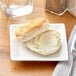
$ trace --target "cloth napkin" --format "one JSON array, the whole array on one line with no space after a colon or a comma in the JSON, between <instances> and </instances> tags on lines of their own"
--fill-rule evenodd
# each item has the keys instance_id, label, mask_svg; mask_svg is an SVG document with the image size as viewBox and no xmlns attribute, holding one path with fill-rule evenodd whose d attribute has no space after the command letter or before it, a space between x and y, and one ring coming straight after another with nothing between
<instances>
[{"instance_id":1,"label":"cloth napkin","mask_svg":"<svg viewBox=\"0 0 76 76\"><path fill-rule=\"evenodd\" d=\"M70 37L68 41L68 52L69 60L67 61L62 61L58 63L52 75L53 76L76 76L75 72L76 74L76 64L73 65L72 74L73 75L69 75L68 73L71 68L73 60L73 56L71 52L71 46L73 38L76 32L76 26L74 26L73 30ZM76 60L73 62L76 63Z\"/></svg>"}]
</instances>

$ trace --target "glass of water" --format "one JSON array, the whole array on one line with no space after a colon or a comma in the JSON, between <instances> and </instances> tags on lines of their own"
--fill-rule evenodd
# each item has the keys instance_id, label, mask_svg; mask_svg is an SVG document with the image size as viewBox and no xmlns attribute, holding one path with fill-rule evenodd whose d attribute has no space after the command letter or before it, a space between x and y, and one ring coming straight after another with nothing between
<instances>
[{"instance_id":1,"label":"glass of water","mask_svg":"<svg viewBox=\"0 0 76 76\"><path fill-rule=\"evenodd\" d=\"M8 3L6 3L1 0L0 1L0 5L3 11L10 17L16 17L26 15L32 13L33 9L33 4L32 0L8 0Z\"/></svg>"}]
</instances>

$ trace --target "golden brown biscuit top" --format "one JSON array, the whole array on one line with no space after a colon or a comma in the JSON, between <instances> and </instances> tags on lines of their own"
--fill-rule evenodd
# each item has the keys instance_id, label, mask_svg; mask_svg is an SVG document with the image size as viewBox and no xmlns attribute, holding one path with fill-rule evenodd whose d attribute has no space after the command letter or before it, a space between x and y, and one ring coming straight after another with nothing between
<instances>
[{"instance_id":1,"label":"golden brown biscuit top","mask_svg":"<svg viewBox=\"0 0 76 76\"><path fill-rule=\"evenodd\" d=\"M19 27L16 31L16 36L18 37L22 35L23 34L25 34L30 31L36 28L38 28L42 26L46 21L45 18L36 18L38 19L28 21L25 25Z\"/></svg>"}]
</instances>

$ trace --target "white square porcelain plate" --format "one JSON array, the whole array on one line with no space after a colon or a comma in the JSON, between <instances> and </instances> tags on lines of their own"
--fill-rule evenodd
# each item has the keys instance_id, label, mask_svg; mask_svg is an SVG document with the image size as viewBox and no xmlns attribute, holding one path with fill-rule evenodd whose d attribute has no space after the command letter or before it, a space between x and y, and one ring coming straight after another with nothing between
<instances>
[{"instance_id":1,"label":"white square porcelain plate","mask_svg":"<svg viewBox=\"0 0 76 76\"><path fill-rule=\"evenodd\" d=\"M53 29L57 31L61 34L61 38L62 46L60 50L60 51L55 54L47 56L42 56L34 53L27 49L23 46L22 45L16 38L15 34L15 30L22 24L16 24L10 25L10 59L16 61L67 61L68 59L68 54L67 43L66 34L65 25L61 23L59 24L48 24L50 25L50 29Z\"/></svg>"}]
</instances>

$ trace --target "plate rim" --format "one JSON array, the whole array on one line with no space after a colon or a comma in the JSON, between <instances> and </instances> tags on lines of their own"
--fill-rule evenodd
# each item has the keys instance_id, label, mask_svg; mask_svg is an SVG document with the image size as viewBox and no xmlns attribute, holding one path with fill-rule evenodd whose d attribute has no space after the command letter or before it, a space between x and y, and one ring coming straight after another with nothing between
<instances>
[{"instance_id":1,"label":"plate rim","mask_svg":"<svg viewBox=\"0 0 76 76\"><path fill-rule=\"evenodd\" d=\"M48 60L44 59L39 59L35 60L37 59L34 59L30 60L32 59L27 59L25 60L24 58L22 59L15 59L12 57L11 48L11 43L10 44L10 60L15 61L64 61L68 61L68 46L67 49L67 58L65 59L60 60L62 59L60 58L56 60L57 59L46 59ZM62 26L63 25L65 32L66 43L67 45L67 40L66 31L65 24L63 23L51 23L48 25L61 25ZM20 25L20 26L24 24L11 24L9 30L11 27L18 26ZM10 37L10 43L11 41L11 39ZM10 31L11 31L11 30L10 29ZM11 35L10 34L10 36L11 36Z\"/></svg>"}]
</instances>

